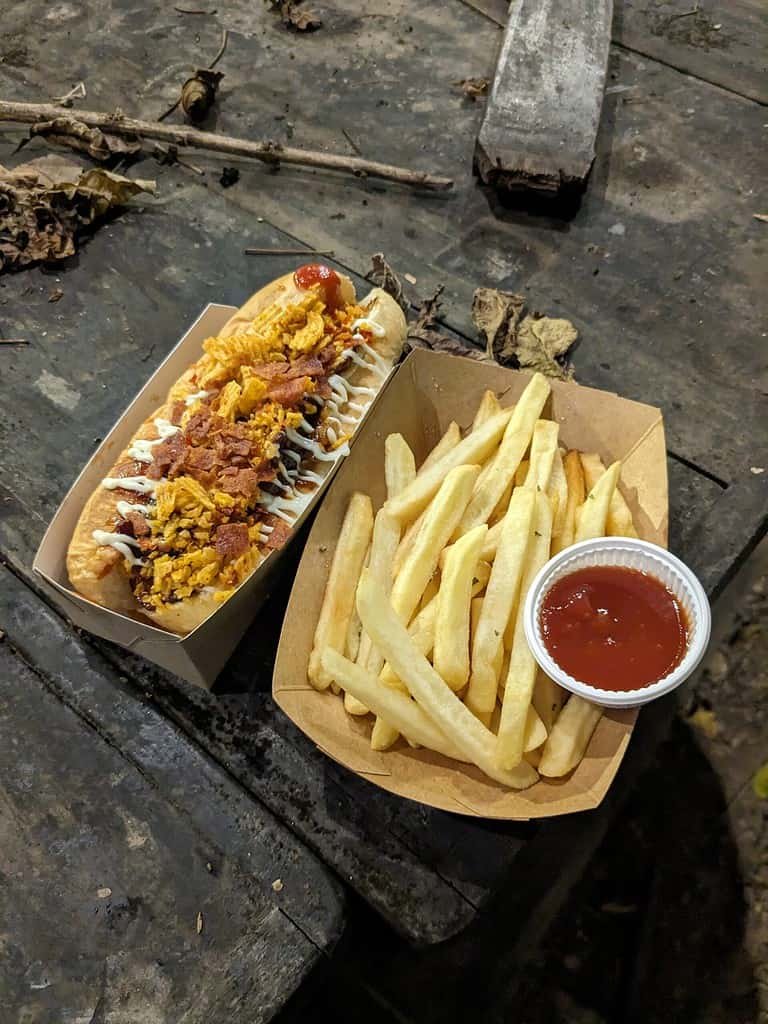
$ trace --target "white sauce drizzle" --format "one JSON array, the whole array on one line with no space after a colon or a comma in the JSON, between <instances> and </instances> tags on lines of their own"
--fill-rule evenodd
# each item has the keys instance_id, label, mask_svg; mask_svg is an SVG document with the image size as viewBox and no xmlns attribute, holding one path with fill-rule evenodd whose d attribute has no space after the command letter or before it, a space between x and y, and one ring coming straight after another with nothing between
<instances>
[{"instance_id":1,"label":"white sauce drizzle","mask_svg":"<svg viewBox=\"0 0 768 1024\"><path fill-rule=\"evenodd\" d=\"M336 431L332 427L326 426L326 435L328 439L331 444L336 444L337 438Z\"/></svg>"},{"instance_id":2,"label":"white sauce drizzle","mask_svg":"<svg viewBox=\"0 0 768 1024\"><path fill-rule=\"evenodd\" d=\"M156 439L140 439L134 440L128 450L128 455L137 461L151 463L153 459L152 449L163 441L179 432L181 428L174 425L164 418L158 418L153 421L158 434Z\"/></svg>"},{"instance_id":3,"label":"white sauce drizzle","mask_svg":"<svg viewBox=\"0 0 768 1024\"><path fill-rule=\"evenodd\" d=\"M362 327L366 329L376 337L385 337L386 331L379 323L372 319L367 317L357 318L352 324L350 328L353 332Z\"/></svg>"},{"instance_id":4,"label":"white sauce drizzle","mask_svg":"<svg viewBox=\"0 0 768 1024\"><path fill-rule=\"evenodd\" d=\"M102 480L102 486L109 490L123 489L142 494L153 494L158 485L161 481L154 480L142 475L137 476L118 478L107 477Z\"/></svg>"},{"instance_id":5,"label":"white sauce drizzle","mask_svg":"<svg viewBox=\"0 0 768 1024\"><path fill-rule=\"evenodd\" d=\"M119 500L117 503L116 508L119 515L125 518L129 512L138 512L145 516L150 514L150 510L149 506L141 504L133 504L124 500Z\"/></svg>"},{"instance_id":6,"label":"white sauce drizzle","mask_svg":"<svg viewBox=\"0 0 768 1024\"><path fill-rule=\"evenodd\" d=\"M335 461L339 456L348 454L349 450L347 443L332 452L325 452L316 442L303 437L291 428L286 428L286 435L293 443L306 450L312 453L314 457L320 461Z\"/></svg>"},{"instance_id":7,"label":"white sauce drizzle","mask_svg":"<svg viewBox=\"0 0 768 1024\"><path fill-rule=\"evenodd\" d=\"M202 390L186 396L184 400L186 406L190 406L199 400L207 398L212 393L206 390Z\"/></svg>"},{"instance_id":8,"label":"white sauce drizzle","mask_svg":"<svg viewBox=\"0 0 768 1024\"><path fill-rule=\"evenodd\" d=\"M130 536L99 530L93 530L92 535L93 539L101 546L111 546L128 561L131 566L143 563L142 559L138 557L131 549L130 545L138 545L138 541Z\"/></svg>"}]
</instances>

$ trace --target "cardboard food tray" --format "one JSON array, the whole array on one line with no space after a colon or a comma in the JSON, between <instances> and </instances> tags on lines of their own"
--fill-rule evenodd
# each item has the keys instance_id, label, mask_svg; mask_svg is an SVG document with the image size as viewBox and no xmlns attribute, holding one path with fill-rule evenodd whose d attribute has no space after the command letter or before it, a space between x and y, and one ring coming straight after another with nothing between
<instances>
[{"instance_id":1,"label":"cardboard food tray","mask_svg":"<svg viewBox=\"0 0 768 1024\"><path fill-rule=\"evenodd\" d=\"M564 814L596 807L605 795L624 755L638 710L605 711L580 765L565 779L541 780L526 791L511 791L488 779L478 769L453 762L425 749L413 750L401 741L390 751L380 752L370 750L371 716L359 719L346 714L341 697L316 691L307 681L307 666L332 556L350 496L357 490L370 494L376 509L385 499L384 444L387 434L400 431L410 444L419 464L453 419L463 428L470 425L484 389L495 390L503 406L515 403L531 375L459 357L416 350L405 360L357 435L357 443L337 475L317 515L298 570L281 635L273 682L273 697L289 718L329 756L385 790L437 808L480 817L521 820ZM605 464L622 459L621 489L630 506L641 538L666 546L668 525L668 497L664 430L660 410L580 385L555 381L544 415L560 423L560 442L570 448L598 452Z\"/></svg>"},{"instance_id":2,"label":"cardboard food tray","mask_svg":"<svg viewBox=\"0 0 768 1024\"><path fill-rule=\"evenodd\" d=\"M136 430L165 400L169 389L201 354L203 341L218 332L236 311L235 307L209 303L129 406L86 465L57 510L36 554L33 567L44 588L75 624L98 636L114 642L198 685L210 687L258 610L268 596L276 575L291 562L285 553L331 480L341 460L336 462L304 511L296 521L289 542L281 549L273 552L236 592L192 632L182 637L130 616L106 609L84 598L72 589L66 570L66 551L83 507L93 491L113 466L116 457L126 446Z\"/></svg>"}]
</instances>

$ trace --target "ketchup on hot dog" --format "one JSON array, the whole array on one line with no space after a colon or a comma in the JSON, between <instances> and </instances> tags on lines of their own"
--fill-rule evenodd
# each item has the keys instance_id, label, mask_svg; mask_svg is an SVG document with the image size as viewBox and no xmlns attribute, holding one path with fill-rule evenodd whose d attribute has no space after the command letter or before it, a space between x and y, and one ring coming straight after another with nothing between
<instances>
[{"instance_id":1,"label":"ketchup on hot dog","mask_svg":"<svg viewBox=\"0 0 768 1024\"><path fill-rule=\"evenodd\" d=\"M336 308L342 304L340 290L340 279L337 273L328 266L317 263L303 265L294 272L294 281L299 288L306 290L319 284L326 305L332 310Z\"/></svg>"}]
</instances>

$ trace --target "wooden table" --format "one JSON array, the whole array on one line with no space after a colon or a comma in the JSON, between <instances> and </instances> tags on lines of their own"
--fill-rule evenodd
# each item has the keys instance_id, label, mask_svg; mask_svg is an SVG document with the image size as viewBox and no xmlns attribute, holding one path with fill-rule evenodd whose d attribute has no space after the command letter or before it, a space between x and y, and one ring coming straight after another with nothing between
<instances>
[{"instance_id":1,"label":"wooden table","mask_svg":"<svg viewBox=\"0 0 768 1024\"><path fill-rule=\"evenodd\" d=\"M36 269L0 279L0 321L4 335L29 339L29 346L1 349L0 550L12 576L14 602L30 601L58 640L43 644L21 614L3 627L36 674L77 695L79 711L108 732L120 706L149 703L170 719L248 792L252 806L279 819L411 945L440 948L441 962L464 965L493 933L501 912L516 922L514 957L544 928L610 822L615 806L647 763L672 714L669 702L644 710L624 766L603 809L543 825L479 823L393 799L324 758L276 711L268 694L283 593L246 635L212 695L190 687L107 644L73 633L32 594L31 559L49 516L99 439L206 301L238 303L263 282L296 265L296 258L246 258L245 245L328 248L361 285L371 251L383 250L398 271L413 274L412 299L445 282L445 323L471 344L470 297L478 284L524 291L534 307L573 319L583 338L576 356L577 380L658 405L664 412L669 450L671 547L695 567L715 597L767 527L768 454L766 450L765 291L760 282L768 228L752 216L762 211L765 80L759 73L765 31L756 0L739 0L702 23L686 3L619 3L596 163L582 205L568 221L503 207L475 184L470 162L482 105L465 100L454 82L467 76L492 75L504 5L491 0L426 4L336 2L323 11L324 27L311 35L289 34L272 14L244 0L221 5L216 16L183 15L167 5L104 0L52 9L34 0L13 9L5 32L16 48L0 64L0 93L9 98L45 101L85 77L90 107L154 116L172 101L188 67L203 64L217 51L223 26L230 30L216 128L235 134L264 134L300 145L350 151L453 175L457 188L447 196L424 195L357 179L241 163L239 183L225 190L218 181L222 163L195 152L189 159L206 174L143 162L130 173L158 179L159 193L101 229L66 268ZM409 1013L408 966L435 955L425 951L420 958L393 956L402 1012ZM4 134L0 159L14 163L45 152L36 141L12 159L19 129ZM97 666L98 698L79 686L82 662ZM455 994L455 969L435 996L434 1016ZM55 286L65 293L54 305L47 300Z\"/></svg>"}]
</instances>

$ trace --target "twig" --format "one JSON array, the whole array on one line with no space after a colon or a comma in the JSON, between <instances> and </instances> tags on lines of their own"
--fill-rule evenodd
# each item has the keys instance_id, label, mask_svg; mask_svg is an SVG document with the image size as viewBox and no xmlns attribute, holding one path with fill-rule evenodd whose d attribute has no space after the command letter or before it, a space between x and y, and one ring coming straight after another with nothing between
<instances>
[{"instance_id":1,"label":"twig","mask_svg":"<svg viewBox=\"0 0 768 1024\"><path fill-rule=\"evenodd\" d=\"M345 128L341 128L342 133L345 137L349 143L355 153L359 156L362 154L360 148Z\"/></svg>"},{"instance_id":2,"label":"twig","mask_svg":"<svg viewBox=\"0 0 768 1024\"><path fill-rule=\"evenodd\" d=\"M212 70L220 60L226 50L228 41L228 29L223 29L221 45L218 52L208 66L208 70ZM163 113L158 117L158 121L163 121L172 113L177 109L181 102L181 93L177 100ZM190 12L185 13L206 13L204 12Z\"/></svg>"},{"instance_id":3,"label":"twig","mask_svg":"<svg viewBox=\"0 0 768 1024\"><path fill-rule=\"evenodd\" d=\"M671 15L667 18L667 25L671 24L673 21L695 15L699 13L699 4L697 3L691 10Z\"/></svg>"},{"instance_id":4,"label":"twig","mask_svg":"<svg viewBox=\"0 0 768 1024\"><path fill-rule=\"evenodd\" d=\"M505 28L507 24L507 19L493 9L489 9L489 5L495 8L496 4L490 5L488 3L476 2L476 0L461 0L465 5L476 11L498 26Z\"/></svg>"},{"instance_id":5,"label":"twig","mask_svg":"<svg viewBox=\"0 0 768 1024\"><path fill-rule=\"evenodd\" d=\"M210 10L194 9L188 9L177 6L174 6L174 11L186 15L201 15L212 16L217 13L217 9Z\"/></svg>"},{"instance_id":6,"label":"twig","mask_svg":"<svg viewBox=\"0 0 768 1024\"><path fill-rule=\"evenodd\" d=\"M82 80L65 94L58 97L53 97L53 102L68 108L72 106L74 100L86 98L87 93L85 85Z\"/></svg>"},{"instance_id":7,"label":"twig","mask_svg":"<svg viewBox=\"0 0 768 1024\"><path fill-rule=\"evenodd\" d=\"M177 153L171 155L170 150L165 148L159 144L156 144L154 155L157 156L158 154L165 159L160 161L161 164L165 162L169 164L173 163L190 170L200 176L204 176L205 172L202 168L178 157Z\"/></svg>"},{"instance_id":8,"label":"twig","mask_svg":"<svg viewBox=\"0 0 768 1024\"><path fill-rule=\"evenodd\" d=\"M226 50L228 42L228 29L223 29L221 46L217 54L208 66L209 70L214 68L224 54Z\"/></svg>"},{"instance_id":9,"label":"twig","mask_svg":"<svg viewBox=\"0 0 768 1024\"><path fill-rule=\"evenodd\" d=\"M445 177L353 156L287 147L270 140L247 140L192 128L185 125L167 125L130 118L118 113L112 114L90 111L78 110L77 119L88 126L97 127L112 134L144 137L178 145L253 158L274 166L293 164L326 169L362 176L368 176L435 191L444 191L453 188L453 181ZM32 124L56 119L67 114L65 109L49 104L10 102L0 100L0 121Z\"/></svg>"},{"instance_id":10,"label":"twig","mask_svg":"<svg viewBox=\"0 0 768 1024\"><path fill-rule=\"evenodd\" d=\"M334 250L318 250L310 248L296 249L287 248L283 249L277 248L246 248L243 253L250 256L273 255L310 255L333 256Z\"/></svg>"},{"instance_id":11,"label":"twig","mask_svg":"<svg viewBox=\"0 0 768 1024\"><path fill-rule=\"evenodd\" d=\"M26 339L18 338L10 338L8 339L0 338L0 345L26 345L30 342Z\"/></svg>"}]
</instances>

